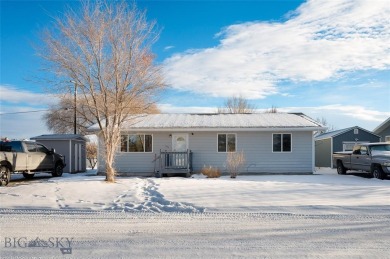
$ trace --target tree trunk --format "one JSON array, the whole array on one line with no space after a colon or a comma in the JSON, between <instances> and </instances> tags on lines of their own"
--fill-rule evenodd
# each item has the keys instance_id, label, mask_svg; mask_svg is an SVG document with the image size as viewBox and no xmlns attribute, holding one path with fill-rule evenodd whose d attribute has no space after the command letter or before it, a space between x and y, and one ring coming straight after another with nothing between
<instances>
[{"instance_id":1,"label":"tree trunk","mask_svg":"<svg viewBox=\"0 0 390 259\"><path fill-rule=\"evenodd\" d=\"M113 163L115 151L115 149L110 142L108 145L106 143L106 181L111 183L115 182L115 170L113 167Z\"/></svg>"},{"instance_id":2,"label":"tree trunk","mask_svg":"<svg viewBox=\"0 0 390 259\"><path fill-rule=\"evenodd\" d=\"M103 134L104 138L105 148L105 155L106 161L105 165L106 169L106 181L112 183L116 182L115 181L116 172L113 166L114 162L117 145L119 144L120 134L119 130L115 127L114 126L111 130L107 129L104 130L107 131Z\"/></svg>"},{"instance_id":3,"label":"tree trunk","mask_svg":"<svg viewBox=\"0 0 390 259\"><path fill-rule=\"evenodd\" d=\"M115 181L115 171L113 167L111 165L107 164L106 165L106 178L105 180L110 183L114 183Z\"/></svg>"}]
</instances>

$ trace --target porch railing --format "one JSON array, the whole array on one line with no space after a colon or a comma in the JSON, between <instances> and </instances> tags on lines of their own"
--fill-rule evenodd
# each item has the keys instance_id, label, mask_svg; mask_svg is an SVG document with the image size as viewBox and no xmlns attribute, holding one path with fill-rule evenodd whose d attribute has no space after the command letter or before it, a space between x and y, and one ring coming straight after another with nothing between
<instances>
[{"instance_id":1,"label":"porch railing","mask_svg":"<svg viewBox=\"0 0 390 259\"><path fill-rule=\"evenodd\" d=\"M185 169L189 172L191 172L192 168L192 152L189 150L183 152L167 151L161 151L160 149L160 165L162 170L181 170Z\"/></svg>"}]
</instances>

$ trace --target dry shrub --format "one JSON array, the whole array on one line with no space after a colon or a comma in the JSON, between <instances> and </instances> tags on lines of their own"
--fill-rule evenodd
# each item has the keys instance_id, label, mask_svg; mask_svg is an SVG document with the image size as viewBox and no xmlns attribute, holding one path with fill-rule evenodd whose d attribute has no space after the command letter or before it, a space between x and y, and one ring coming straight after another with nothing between
<instances>
[{"instance_id":1,"label":"dry shrub","mask_svg":"<svg viewBox=\"0 0 390 259\"><path fill-rule=\"evenodd\" d=\"M208 177L206 178L219 178L221 175L221 173L219 169L217 168L215 168L211 166L207 167L206 166L202 168L201 173L202 174L206 176Z\"/></svg>"},{"instance_id":2,"label":"dry shrub","mask_svg":"<svg viewBox=\"0 0 390 259\"><path fill-rule=\"evenodd\" d=\"M86 152L87 160L88 160L90 164L92 169L94 169L97 163L97 144L93 142L91 142L86 144Z\"/></svg>"},{"instance_id":3,"label":"dry shrub","mask_svg":"<svg viewBox=\"0 0 390 259\"><path fill-rule=\"evenodd\" d=\"M231 178L236 178L236 177L241 166L243 166L245 163L245 157L243 151L239 152L235 152L237 153L230 152L227 154L227 158L226 162L227 170L229 171Z\"/></svg>"}]
</instances>

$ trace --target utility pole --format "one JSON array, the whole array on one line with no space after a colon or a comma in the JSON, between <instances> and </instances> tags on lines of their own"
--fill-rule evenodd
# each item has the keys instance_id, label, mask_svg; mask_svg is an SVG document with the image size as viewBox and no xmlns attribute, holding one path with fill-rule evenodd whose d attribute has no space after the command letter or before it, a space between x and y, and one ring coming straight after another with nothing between
<instances>
[{"instance_id":1,"label":"utility pole","mask_svg":"<svg viewBox=\"0 0 390 259\"><path fill-rule=\"evenodd\" d=\"M77 134L77 112L76 114L77 106L77 84L76 82L71 80L70 82L74 83L74 126L73 124L74 128L74 134Z\"/></svg>"}]
</instances>

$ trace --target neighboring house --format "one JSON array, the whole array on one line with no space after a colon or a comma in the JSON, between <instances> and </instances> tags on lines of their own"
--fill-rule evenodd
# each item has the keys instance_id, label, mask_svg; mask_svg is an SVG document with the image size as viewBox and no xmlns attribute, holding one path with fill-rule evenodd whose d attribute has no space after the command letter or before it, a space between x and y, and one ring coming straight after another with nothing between
<instances>
[{"instance_id":1,"label":"neighboring house","mask_svg":"<svg viewBox=\"0 0 390 259\"><path fill-rule=\"evenodd\" d=\"M48 135L43 135L31 138L31 139L41 143L50 149L54 148L57 153L62 154L65 158L66 166L64 169L64 173L69 173L86 172L86 143L88 140L84 136L76 134L50 134Z\"/></svg>"},{"instance_id":2,"label":"neighboring house","mask_svg":"<svg viewBox=\"0 0 390 259\"><path fill-rule=\"evenodd\" d=\"M125 173L129 175L140 175L149 176L158 173L171 173L177 170L185 172L198 172L204 167L212 166L219 168L222 172L226 172L226 161L228 152L244 152L246 163L241 169L241 173L312 173L314 169L314 145L313 132L326 129L323 126L303 114L269 113L262 114L155 114L140 116L123 125L121 132L121 142L116 155L114 165L118 173ZM102 153L102 145L99 143L98 170L100 174L105 172L105 162ZM98 128L95 124L90 129L99 135Z\"/></svg>"},{"instance_id":3,"label":"neighboring house","mask_svg":"<svg viewBox=\"0 0 390 259\"><path fill-rule=\"evenodd\" d=\"M390 142L390 117L386 120L376 128L373 131L373 132L381 137L381 141L384 142Z\"/></svg>"},{"instance_id":4,"label":"neighboring house","mask_svg":"<svg viewBox=\"0 0 390 259\"><path fill-rule=\"evenodd\" d=\"M334 152L347 151L352 151L353 147L357 144L363 143L380 142L380 136L362 128L356 126L348 128L329 132L318 135L315 138L315 163L316 167L333 167L332 155Z\"/></svg>"}]
</instances>

